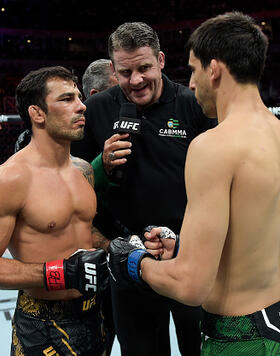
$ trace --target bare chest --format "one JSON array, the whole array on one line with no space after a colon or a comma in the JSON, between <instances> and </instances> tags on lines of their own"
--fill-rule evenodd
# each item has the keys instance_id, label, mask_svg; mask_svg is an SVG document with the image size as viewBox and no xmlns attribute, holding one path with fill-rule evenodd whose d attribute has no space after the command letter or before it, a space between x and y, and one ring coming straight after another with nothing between
<instances>
[{"instance_id":1,"label":"bare chest","mask_svg":"<svg viewBox=\"0 0 280 356\"><path fill-rule=\"evenodd\" d=\"M39 175L35 175L27 190L25 205L20 215L20 221L26 227L42 233L47 232L61 231L71 225L90 224L96 212L96 196L93 189L87 181L79 172L62 176L58 174L47 174L43 172Z\"/></svg>"}]
</instances>

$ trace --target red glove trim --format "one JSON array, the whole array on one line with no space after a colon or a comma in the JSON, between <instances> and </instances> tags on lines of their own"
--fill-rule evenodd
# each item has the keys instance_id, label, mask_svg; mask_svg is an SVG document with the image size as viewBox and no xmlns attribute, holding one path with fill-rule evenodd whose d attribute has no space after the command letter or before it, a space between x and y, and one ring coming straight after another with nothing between
<instances>
[{"instance_id":1,"label":"red glove trim","mask_svg":"<svg viewBox=\"0 0 280 356\"><path fill-rule=\"evenodd\" d=\"M46 262L44 268L45 281L47 290L52 291L60 290L64 290L65 288L65 280L64 275L63 260L58 260L54 261Z\"/></svg>"}]
</instances>

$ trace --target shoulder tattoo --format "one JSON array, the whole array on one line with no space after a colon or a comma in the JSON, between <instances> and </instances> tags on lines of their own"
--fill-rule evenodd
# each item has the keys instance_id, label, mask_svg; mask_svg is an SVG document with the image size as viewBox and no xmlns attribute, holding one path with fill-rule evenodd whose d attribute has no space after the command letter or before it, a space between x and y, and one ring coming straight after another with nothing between
<instances>
[{"instance_id":1,"label":"shoulder tattoo","mask_svg":"<svg viewBox=\"0 0 280 356\"><path fill-rule=\"evenodd\" d=\"M86 161L80 158L71 156L71 159L74 166L82 172L84 176L88 181L91 185L93 188L94 186L94 174L92 166Z\"/></svg>"}]
</instances>

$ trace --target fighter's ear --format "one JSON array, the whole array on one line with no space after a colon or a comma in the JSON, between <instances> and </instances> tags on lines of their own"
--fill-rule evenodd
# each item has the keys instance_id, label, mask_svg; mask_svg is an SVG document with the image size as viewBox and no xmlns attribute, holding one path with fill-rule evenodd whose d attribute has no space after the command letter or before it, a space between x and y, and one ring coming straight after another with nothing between
<instances>
[{"instance_id":1,"label":"fighter's ear","mask_svg":"<svg viewBox=\"0 0 280 356\"><path fill-rule=\"evenodd\" d=\"M31 119L34 123L40 124L44 123L45 119L45 113L39 106L35 105L30 105L28 109L28 112Z\"/></svg>"},{"instance_id":2,"label":"fighter's ear","mask_svg":"<svg viewBox=\"0 0 280 356\"><path fill-rule=\"evenodd\" d=\"M218 80L220 78L221 74L221 63L215 59L212 59L210 63L210 71L211 79L214 80Z\"/></svg>"}]
</instances>

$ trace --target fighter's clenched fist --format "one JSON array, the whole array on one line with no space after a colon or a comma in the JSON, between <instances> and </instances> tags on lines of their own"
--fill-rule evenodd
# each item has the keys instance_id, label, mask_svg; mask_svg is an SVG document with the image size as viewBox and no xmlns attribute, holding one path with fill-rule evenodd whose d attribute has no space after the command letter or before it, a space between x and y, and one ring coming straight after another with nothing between
<instances>
[{"instance_id":1,"label":"fighter's clenched fist","mask_svg":"<svg viewBox=\"0 0 280 356\"><path fill-rule=\"evenodd\" d=\"M107 267L106 252L102 249L98 249L93 251L81 250L76 251L70 258L48 262L44 263L44 271L46 290L52 290L77 289L82 294L90 297L104 290L108 281L109 272Z\"/></svg>"},{"instance_id":2,"label":"fighter's clenched fist","mask_svg":"<svg viewBox=\"0 0 280 356\"><path fill-rule=\"evenodd\" d=\"M146 257L155 258L146 249L138 235L130 235L127 237L119 237L113 240L110 244L108 257L110 273L114 281L120 285L125 286L129 286L137 284L144 286L147 284L142 280L141 276L141 272L140 265L142 259Z\"/></svg>"}]
</instances>

